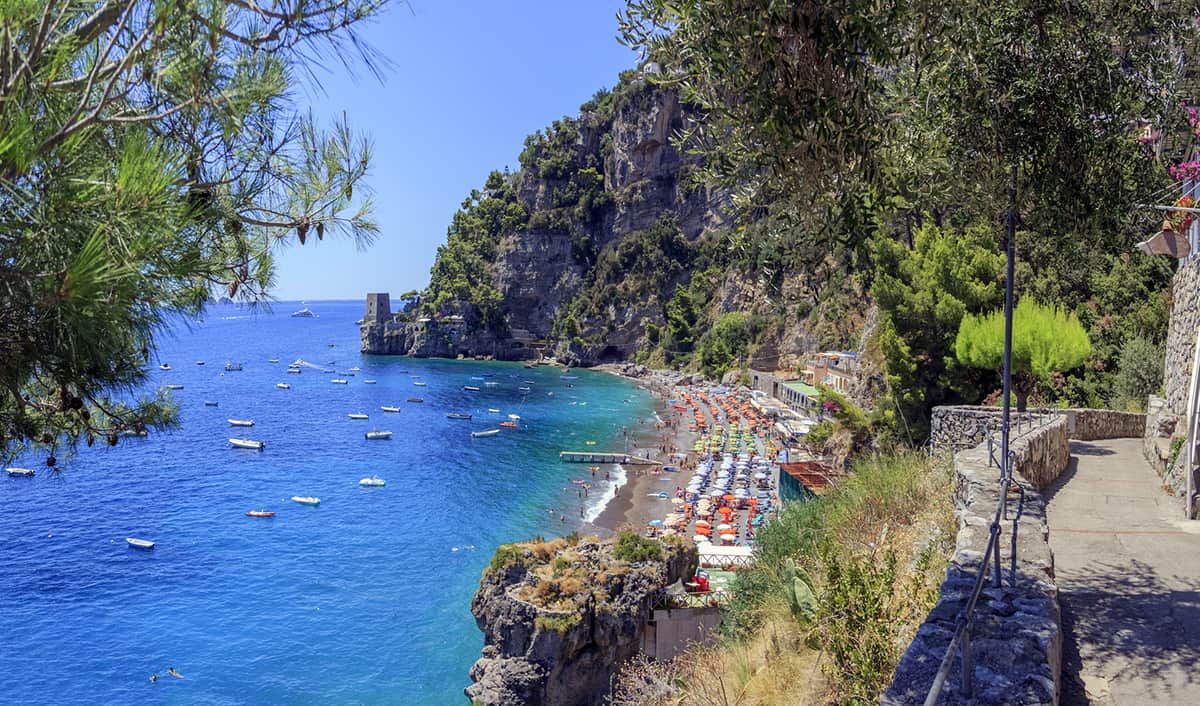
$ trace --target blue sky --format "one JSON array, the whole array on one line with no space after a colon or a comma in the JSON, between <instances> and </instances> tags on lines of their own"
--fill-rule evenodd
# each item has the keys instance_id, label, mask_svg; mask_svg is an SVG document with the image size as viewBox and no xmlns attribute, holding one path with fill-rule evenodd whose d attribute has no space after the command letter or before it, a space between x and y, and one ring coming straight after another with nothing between
<instances>
[{"instance_id":1,"label":"blue sky","mask_svg":"<svg viewBox=\"0 0 1200 706\"><path fill-rule=\"evenodd\" d=\"M620 70L635 66L637 55L616 42L616 13L626 5L620 0L411 0L411 9L396 1L382 18L365 29L362 36L395 64L382 84L363 70L355 81L339 69L316 74L325 90L300 92L299 103L310 103L317 118L335 118L345 110L353 128L371 135L374 145L374 169L369 179L377 198L376 218L383 232L376 244L361 253L347 240L314 241L280 251L275 299L358 299L368 291L400 292L425 286L437 246L442 243L452 215L472 188L480 188L491 169L516 168L524 137L564 115L571 115L601 87L612 87Z\"/></svg>"}]
</instances>

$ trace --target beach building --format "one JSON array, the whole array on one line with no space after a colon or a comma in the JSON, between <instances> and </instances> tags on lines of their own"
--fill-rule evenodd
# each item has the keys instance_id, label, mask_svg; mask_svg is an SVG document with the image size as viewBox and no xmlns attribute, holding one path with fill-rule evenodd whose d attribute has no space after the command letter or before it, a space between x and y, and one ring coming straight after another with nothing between
<instances>
[{"instance_id":1,"label":"beach building","mask_svg":"<svg viewBox=\"0 0 1200 706\"><path fill-rule=\"evenodd\" d=\"M853 352L822 352L811 355L807 360L801 374L802 379L809 385L827 387L841 394L848 395L858 366L858 354Z\"/></svg>"},{"instance_id":2,"label":"beach building","mask_svg":"<svg viewBox=\"0 0 1200 706\"><path fill-rule=\"evenodd\" d=\"M806 416L809 411L816 408L819 391L811 384L803 381L793 374L750 369L751 390L760 391L802 416ZM772 406L760 398L753 401L764 406Z\"/></svg>"},{"instance_id":3,"label":"beach building","mask_svg":"<svg viewBox=\"0 0 1200 706\"><path fill-rule=\"evenodd\" d=\"M797 449L790 449L781 457L787 459L779 464L780 471L779 494L781 501L806 500L819 495L840 475L834 468L833 459L816 457Z\"/></svg>"},{"instance_id":4,"label":"beach building","mask_svg":"<svg viewBox=\"0 0 1200 706\"><path fill-rule=\"evenodd\" d=\"M803 412L817 408L820 391L811 384L800 381L787 381L781 384L782 397L778 398L789 407L798 412Z\"/></svg>"}]
</instances>

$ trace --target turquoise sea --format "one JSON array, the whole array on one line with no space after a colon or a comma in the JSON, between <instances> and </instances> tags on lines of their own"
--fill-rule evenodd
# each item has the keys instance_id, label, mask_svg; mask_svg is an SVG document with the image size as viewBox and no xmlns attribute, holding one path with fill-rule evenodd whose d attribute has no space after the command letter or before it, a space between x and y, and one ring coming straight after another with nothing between
<instances>
[{"instance_id":1,"label":"turquoise sea","mask_svg":"<svg viewBox=\"0 0 1200 706\"><path fill-rule=\"evenodd\" d=\"M0 702L19 704L466 704L462 691L483 641L468 608L477 580L498 544L539 534L558 535L576 528L580 503L568 479L586 476L585 468L557 462L562 448L622 448L622 427L654 416L649 394L611 375L581 371L565 381L558 367L525 368L519 364L364 356L359 353L360 302L307 302L319 318L291 318L301 304L282 302L268 312L213 305L201 322L180 322L164 338L153 362L153 386L175 384L182 425L178 430L123 440L117 448L84 448L52 474L37 455L18 460L38 470L34 479L0 478ZM346 385L330 384L335 375L308 368L298 375L285 373L286 364L299 358L339 372L361 367ZM521 415L521 428L474 440L468 432L493 428L510 413ZM264 452L231 448L230 436L266 441ZM158 545L151 553L127 548L125 537L149 538ZM377 428L395 432L391 441L365 441L363 432ZM358 479L377 474L388 482L384 488L360 488ZM291 502L292 495L319 496L318 508ZM278 512L272 520L245 517L252 508ZM254 419L253 428L230 428L227 418ZM471 421L448 420L451 411L473 413ZM224 372L226 361L243 363L242 372ZM346 418L350 411L370 414L366 422ZM399 414L379 411L382 404L402 407ZM185 677L182 681L164 675L169 666Z\"/></svg>"}]
</instances>

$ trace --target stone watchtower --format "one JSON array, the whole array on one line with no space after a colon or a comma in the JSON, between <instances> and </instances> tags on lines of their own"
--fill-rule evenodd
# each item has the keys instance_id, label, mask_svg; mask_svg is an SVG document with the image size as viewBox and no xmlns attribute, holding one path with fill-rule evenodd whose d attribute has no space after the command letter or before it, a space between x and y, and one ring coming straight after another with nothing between
<instances>
[{"instance_id":1,"label":"stone watchtower","mask_svg":"<svg viewBox=\"0 0 1200 706\"><path fill-rule=\"evenodd\" d=\"M380 323L386 323L391 320L390 297L389 293L368 293L366 299L366 310L363 322L365 324Z\"/></svg>"}]
</instances>

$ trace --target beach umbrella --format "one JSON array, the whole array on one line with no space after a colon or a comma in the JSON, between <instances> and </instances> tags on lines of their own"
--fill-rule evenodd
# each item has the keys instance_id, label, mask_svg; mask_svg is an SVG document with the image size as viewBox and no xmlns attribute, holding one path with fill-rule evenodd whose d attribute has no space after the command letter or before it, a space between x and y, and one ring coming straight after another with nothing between
<instances>
[{"instance_id":1,"label":"beach umbrella","mask_svg":"<svg viewBox=\"0 0 1200 706\"><path fill-rule=\"evenodd\" d=\"M700 535L710 535L712 530L708 527L696 527L695 532Z\"/></svg>"},{"instance_id":2,"label":"beach umbrella","mask_svg":"<svg viewBox=\"0 0 1200 706\"><path fill-rule=\"evenodd\" d=\"M732 542L736 540L736 534L723 534L719 536L721 540L727 542Z\"/></svg>"},{"instance_id":3,"label":"beach umbrella","mask_svg":"<svg viewBox=\"0 0 1200 706\"><path fill-rule=\"evenodd\" d=\"M697 527L709 527L710 523L706 520L697 520L697 522L695 523Z\"/></svg>"},{"instance_id":4,"label":"beach umbrella","mask_svg":"<svg viewBox=\"0 0 1200 706\"><path fill-rule=\"evenodd\" d=\"M696 534L698 535L693 536L693 541L698 544L707 543L711 542L707 536L700 534Z\"/></svg>"},{"instance_id":5,"label":"beach umbrella","mask_svg":"<svg viewBox=\"0 0 1200 706\"><path fill-rule=\"evenodd\" d=\"M657 527L658 526L662 526L664 521L656 519L648 522L648 525Z\"/></svg>"},{"instance_id":6,"label":"beach umbrella","mask_svg":"<svg viewBox=\"0 0 1200 706\"><path fill-rule=\"evenodd\" d=\"M729 494L725 494L725 495L721 497L726 501L731 502L737 499L735 495Z\"/></svg>"},{"instance_id":7,"label":"beach umbrella","mask_svg":"<svg viewBox=\"0 0 1200 706\"><path fill-rule=\"evenodd\" d=\"M723 523L717 526L717 530L722 533L726 533L725 531L735 529L731 525Z\"/></svg>"}]
</instances>

